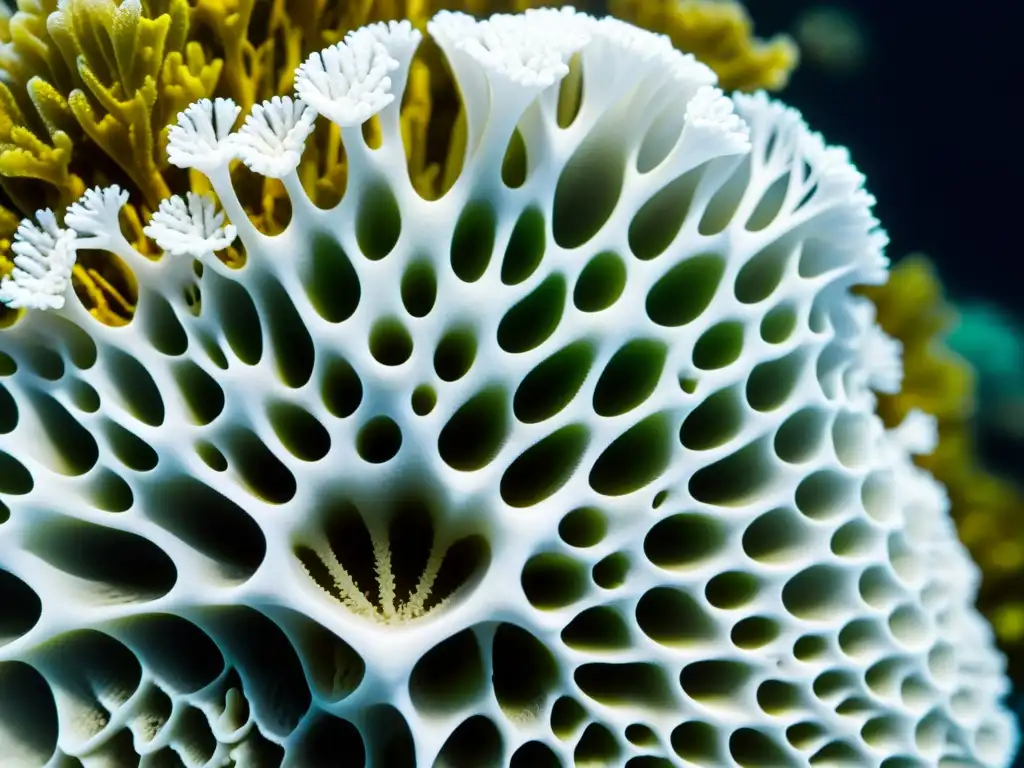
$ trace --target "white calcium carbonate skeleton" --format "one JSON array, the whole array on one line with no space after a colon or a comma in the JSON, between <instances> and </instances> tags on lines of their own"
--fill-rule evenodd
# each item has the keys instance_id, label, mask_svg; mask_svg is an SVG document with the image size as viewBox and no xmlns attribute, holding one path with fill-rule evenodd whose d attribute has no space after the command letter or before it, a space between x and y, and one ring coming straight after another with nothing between
<instances>
[{"instance_id":1,"label":"white calcium carbonate skeleton","mask_svg":"<svg viewBox=\"0 0 1024 768\"><path fill-rule=\"evenodd\" d=\"M876 327L872 307L848 288L886 279L885 243L859 172L792 110L762 95L728 97L715 87L714 73L658 35L565 9L477 19L443 11L427 27L452 69L466 112L462 173L441 199L425 201L411 186L398 115L420 32L403 22L362 27L298 67L294 95L262 103L243 119L231 100L198 101L169 130L169 161L205 174L215 193L165 199L145 230L165 253L156 261L134 251L117 222L129 195L116 187L91 190L59 219L47 210L21 225L0 299L33 310L0 335L0 765L7 766L612 766L1007 766L1017 735L1000 702L1007 685L989 630L972 606L978 577L950 522L944 490L910 460L934 446L934 425L920 413L888 432L874 413L874 394L900 387L900 347ZM90 316L71 290L71 268L80 249L105 249L131 267L138 285L137 313L126 327L106 327ZM312 205L295 171L318 116L339 125L349 168L345 196L331 211ZM252 225L230 184L234 161L282 182L292 202L288 229L269 237ZM582 78L578 110L559 110L569 72ZM216 256L233 242L246 256L238 269ZM361 124L379 120L380 146L368 146Z\"/></svg>"}]
</instances>

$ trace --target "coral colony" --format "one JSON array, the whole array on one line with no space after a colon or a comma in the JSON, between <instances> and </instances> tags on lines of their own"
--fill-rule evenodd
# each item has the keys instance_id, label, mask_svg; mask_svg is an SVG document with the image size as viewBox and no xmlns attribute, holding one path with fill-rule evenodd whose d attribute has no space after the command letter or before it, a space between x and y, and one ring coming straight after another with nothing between
<instances>
[{"instance_id":1,"label":"coral colony","mask_svg":"<svg viewBox=\"0 0 1024 768\"><path fill-rule=\"evenodd\" d=\"M421 34L406 21L360 27L297 68L294 93L242 110L231 99L196 100L167 132L169 162L208 179L207 190L163 198L143 230L163 255L141 254L122 230L129 193L115 186L91 189L61 214L45 210L19 225L0 299L29 312L0 334L0 758L3 766L573 766L1006 766L1018 739L1004 697L1003 661L973 603L978 577L949 520L945 490L911 460L935 446L935 423L918 411L888 431L875 414L875 393L900 389L901 349L876 326L873 305L848 289L886 280L885 238L848 154L809 131L799 114L762 94L725 96L712 71L659 35L564 8L478 19L441 11L426 26L456 78L466 112L461 172L440 199L426 200L411 183L399 110ZM98 322L69 288L77 257L98 250L125 261L138 285L135 318L120 326ZM317 121L338 125L348 165L347 189L336 207L315 206L296 171ZM250 221L229 176L237 161L283 185L292 207L289 226L270 236Z\"/></svg>"}]
</instances>

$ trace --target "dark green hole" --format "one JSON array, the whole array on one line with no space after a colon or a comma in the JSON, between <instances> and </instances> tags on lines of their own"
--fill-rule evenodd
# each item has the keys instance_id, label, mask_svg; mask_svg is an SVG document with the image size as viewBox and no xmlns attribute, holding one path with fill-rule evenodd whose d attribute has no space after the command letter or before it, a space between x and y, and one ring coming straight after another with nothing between
<instances>
[{"instance_id":1,"label":"dark green hole","mask_svg":"<svg viewBox=\"0 0 1024 768\"><path fill-rule=\"evenodd\" d=\"M502 261L501 280L505 285L515 285L529 278L541 263L545 252L546 241L545 222L542 214L538 209L530 207L521 213L513 230Z\"/></svg>"},{"instance_id":2,"label":"dark green hole","mask_svg":"<svg viewBox=\"0 0 1024 768\"><path fill-rule=\"evenodd\" d=\"M400 236L402 222L397 202L388 185L378 184L368 188L361 198L356 219L356 237L359 248L369 260L378 260L384 258L392 251Z\"/></svg>"},{"instance_id":3,"label":"dark green hole","mask_svg":"<svg viewBox=\"0 0 1024 768\"><path fill-rule=\"evenodd\" d=\"M311 414L296 404L280 401L269 404L268 419L273 429L283 445L291 454L304 461L320 461L328 452L331 445L330 435L320 422Z\"/></svg>"},{"instance_id":4,"label":"dark green hole","mask_svg":"<svg viewBox=\"0 0 1024 768\"><path fill-rule=\"evenodd\" d=\"M570 478L587 446L589 439L588 430L582 425L574 424L563 427L532 446L512 462L502 477L500 488L502 499L511 506L522 508L541 502L559 490Z\"/></svg>"},{"instance_id":5,"label":"dark green hole","mask_svg":"<svg viewBox=\"0 0 1024 768\"><path fill-rule=\"evenodd\" d=\"M770 296L780 284L786 269L795 249L792 240L777 241L751 258L738 272L735 283L735 297L744 304L753 304L762 301Z\"/></svg>"},{"instance_id":6,"label":"dark green hole","mask_svg":"<svg viewBox=\"0 0 1024 768\"><path fill-rule=\"evenodd\" d=\"M696 566L711 559L719 552L726 542L726 531L721 522L710 516L693 513L682 513L665 518L654 525L647 535L644 542L644 552L649 560L660 567L671 569L677 569Z\"/></svg>"},{"instance_id":7,"label":"dark green hole","mask_svg":"<svg viewBox=\"0 0 1024 768\"><path fill-rule=\"evenodd\" d=\"M630 631L622 615L617 609L605 606L595 606L580 613L562 630L561 637L564 643L574 649L582 651L592 651L624 649L630 646Z\"/></svg>"},{"instance_id":8,"label":"dark green hole","mask_svg":"<svg viewBox=\"0 0 1024 768\"><path fill-rule=\"evenodd\" d=\"M396 319L382 319L375 323L371 332L369 341L370 351L374 358L383 365L392 366L397 366L407 361L413 352L413 343L412 338L407 329Z\"/></svg>"},{"instance_id":9,"label":"dark green hole","mask_svg":"<svg viewBox=\"0 0 1024 768\"><path fill-rule=\"evenodd\" d=\"M109 346L104 352L105 361L110 372L110 381L133 416L145 424L151 426L161 426L165 416L164 404L159 390L151 375L137 359Z\"/></svg>"},{"instance_id":10,"label":"dark green hole","mask_svg":"<svg viewBox=\"0 0 1024 768\"><path fill-rule=\"evenodd\" d=\"M402 444L402 434L400 428L393 420L386 416L377 416L370 419L361 429L356 440L357 453L366 461L373 464L379 464L387 462L397 454Z\"/></svg>"},{"instance_id":11,"label":"dark green hole","mask_svg":"<svg viewBox=\"0 0 1024 768\"><path fill-rule=\"evenodd\" d=\"M596 722L592 722L586 728L582 736L577 743L574 751L573 760L576 766L609 766L621 764L621 747L617 740L608 728Z\"/></svg>"},{"instance_id":12,"label":"dark green hole","mask_svg":"<svg viewBox=\"0 0 1024 768\"><path fill-rule=\"evenodd\" d=\"M521 578L521 583L527 598L532 605L541 609L555 609L569 605L581 598L587 589L588 582L585 568L575 560L567 556L554 553L543 553L531 557L524 567Z\"/></svg>"},{"instance_id":13,"label":"dark green hole","mask_svg":"<svg viewBox=\"0 0 1024 768\"><path fill-rule=\"evenodd\" d=\"M359 376L351 365L342 358L331 358L325 363L322 375L321 396L328 411L337 418L346 418L356 411L362 401L363 389Z\"/></svg>"},{"instance_id":14,"label":"dark green hole","mask_svg":"<svg viewBox=\"0 0 1024 768\"><path fill-rule=\"evenodd\" d=\"M760 494L775 476L773 470L774 462L766 458L766 451L763 443L753 443L722 459L697 471L690 479L689 488L692 497L703 503L728 507L741 506Z\"/></svg>"},{"instance_id":15,"label":"dark green hole","mask_svg":"<svg viewBox=\"0 0 1024 768\"><path fill-rule=\"evenodd\" d=\"M668 414L657 413L643 419L613 441L597 459L589 475L589 484L598 493L608 496L616 496L628 494L646 486L663 473L670 459L673 434Z\"/></svg>"},{"instance_id":16,"label":"dark green hole","mask_svg":"<svg viewBox=\"0 0 1024 768\"><path fill-rule=\"evenodd\" d=\"M691 450L708 450L723 445L737 435L742 427L746 405L733 387L718 391L704 399L685 419L680 430L680 440L683 446Z\"/></svg>"},{"instance_id":17,"label":"dark green hole","mask_svg":"<svg viewBox=\"0 0 1024 768\"><path fill-rule=\"evenodd\" d=\"M680 725L672 731L670 739L673 750L679 757L702 766L718 765L724 763L719 745L719 729L715 726L704 722L691 720Z\"/></svg>"},{"instance_id":18,"label":"dark green hole","mask_svg":"<svg viewBox=\"0 0 1024 768\"><path fill-rule=\"evenodd\" d=\"M731 631L731 640L738 647L745 650L755 650L771 643L777 638L780 632L780 626L776 620L761 616L753 616L742 619L734 625Z\"/></svg>"},{"instance_id":19,"label":"dark green hole","mask_svg":"<svg viewBox=\"0 0 1024 768\"><path fill-rule=\"evenodd\" d=\"M636 257L642 260L651 260L666 251L678 234L689 211L691 202L698 183L704 174L704 167L700 167L677 178L668 184L643 204L634 217L628 230L629 246Z\"/></svg>"},{"instance_id":20,"label":"dark green hole","mask_svg":"<svg viewBox=\"0 0 1024 768\"><path fill-rule=\"evenodd\" d=\"M281 284L275 281L266 281L260 288L261 312L266 321L278 373L285 385L296 389L306 385L313 373L316 352L312 338L288 293Z\"/></svg>"},{"instance_id":21,"label":"dark green hole","mask_svg":"<svg viewBox=\"0 0 1024 768\"><path fill-rule=\"evenodd\" d=\"M742 323L733 321L719 323L705 331L695 344L693 352L693 364L700 370L716 370L727 366L736 361L742 352L743 344L744 328Z\"/></svg>"},{"instance_id":22,"label":"dark green hole","mask_svg":"<svg viewBox=\"0 0 1024 768\"><path fill-rule=\"evenodd\" d=\"M435 406L437 401L437 396L433 387L424 384L416 387L413 392L411 398L411 404L414 413L419 416L424 416L429 414Z\"/></svg>"},{"instance_id":23,"label":"dark green hole","mask_svg":"<svg viewBox=\"0 0 1024 768\"><path fill-rule=\"evenodd\" d=\"M577 248L592 239L609 220L620 198L627 163L620 135L615 131L598 129L591 132L564 167L555 188L552 225L554 239L562 248Z\"/></svg>"},{"instance_id":24,"label":"dark green hole","mask_svg":"<svg viewBox=\"0 0 1024 768\"><path fill-rule=\"evenodd\" d=\"M593 397L593 405L595 412L602 416L616 416L634 409L645 401L655 389L661 376L667 353L665 343L651 339L637 339L628 342L615 352L598 380Z\"/></svg>"},{"instance_id":25,"label":"dark green hole","mask_svg":"<svg viewBox=\"0 0 1024 768\"><path fill-rule=\"evenodd\" d=\"M331 323L339 323L351 317L358 306L361 296L361 288L357 274L346 253L334 237L324 233L315 233L312 238L309 258L300 262L300 273L305 291L313 308L321 318Z\"/></svg>"},{"instance_id":26,"label":"dark green hole","mask_svg":"<svg viewBox=\"0 0 1024 768\"><path fill-rule=\"evenodd\" d=\"M225 471L228 467L227 461L223 454L212 444L206 441L200 440L195 445L196 452L206 465L215 471L220 472Z\"/></svg>"},{"instance_id":27,"label":"dark green hole","mask_svg":"<svg viewBox=\"0 0 1024 768\"><path fill-rule=\"evenodd\" d=\"M216 323L235 356L243 363L249 365L256 365L262 357L263 351L262 322L253 300L248 291L235 281L221 276L209 269L204 275L203 282L209 300L204 303L204 310L210 305L216 316Z\"/></svg>"},{"instance_id":28,"label":"dark green hole","mask_svg":"<svg viewBox=\"0 0 1024 768\"><path fill-rule=\"evenodd\" d=\"M404 307L411 316L419 318L424 317L431 311L436 301L437 289L437 281L434 269L431 263L425 260L418 260L408 265L403 275L401 283L401 294Z\"/></svg>"},{"instance_id":29,"label":"dark green hole","mask_svg":"<svg viewBox=\"0 0 1024 768\"><path fill-rule=\"evenodd\" d=\"M257 496L273 504L282 504L292 500L297 490L297 482L293 474L270 450L255 433L247 429L235 428L225 435L222 444L231 466Z\"/></svg>"},{"instance_id":30,"label":"dark green hole","mask_svg":"<svg viewBox=\"0 0 1024 768\"><path fill-rule=\"evenodd\" d=\"M104 434L111 449L120 462L129 468L138 472L145 472L157 467L158 457L154 449L140 438L122 426L110 420L103 420L102 427Z\"/></svg>"},{"instance_id":31,"label":"dark green hole","mask_svg":"<svg viewBox=\"0 0 1024 768\"><path fill-rule=\"evenodd\" d=\"M501 173L503 182L510 188L517 188L522 186L526 179L528 166L527 159L527 147L521 133L517 128L511 137L504 156Z\"/></svg>"},{"instance_id":32,"label":"dark green hole","mask_svg":"<svg viewBox=\"0 0 1024 768\"><path fill-rule=\"evenodd\" d=\"M528 632L512 624L502 623L495 632L492 647L493 668L492 681L495 696L502 710L512 719L518 722L535 717L541 710L550 694L559 684L559 667L552 654L538 639Z\"/></svg>"},{"instance_id":33,"label":"dark green hole","mask_svg":"<svg viewBox=\"0 0 1024 768\"><path fill-rule=\"evenodd\" d=\"M573 302L581 312L598 312L610 307L618 300L625 286L627 274L624 262L618 254L610 251L605 251L593 257L582 270L574 287Z\"/></svg>"},{"instance_id":34,"label":"dark green hole","mask_svg":"<svg viewBox=\"0 0 1024 768\"><path fill-rule=\"evenodd\" d=\"M475 282L483 275L490 261L494 246L496 221L493 209L489 203L482 201L475 201L468 204L457 221L450 249L450 263L457 277L465 282Z\"/></svg>"},{"instance_id":35,"label":"dark green hole","mask_svg":"<svg viewBox=\"0 0 1024 768\"><path fill-rule=\"evenodd\" d=\"M787 305L781 305L770 310L764 317L760 325L760 334L763 340L772 344L781 343L790 337L796 326L796 314L793 308Z\"/></svg>"},{"instance_id":36,"label":"dark green hole","mask_svg":"<svg viewBox=\"0 0 1024 768\"><path fill-rule=\"evenodd\" d=\"M0 492L7 494L20 495L29 493L34 488L34 481L28 470L19 462L4 451L0 451Z\"/></svg>"},{"instance_id":37,"label":"dark green hole","mask_svg":"<svg viewBox=\"0 0 1024 768\"><path fill-rule=\"evenodd\" d=\"M687 259L669 269L652 287L646 299L646 311L652 322L667 327L678 327L690 323L705 311L714 297L725 268L725 260L715 254L704 254Z\"/></svg>"},{"instance_id":38,"label":"dark green hole","mask_svg":"<svg viewBox=\"0 0 1024 768\"><path fill-rule=\"evenodd\" d=\"M557 351L540 363L525 376L516 391L513 401L513 408L516 418L525 423L537 423L552 417L569 404L576 395L589 373L595 354L593 345L586 341L577 341Z\"/></svg>"},{"instance_id":39,"label":"dark green hole","mask_svg":"<svg viewBox=\"0 0 1024 768\"><path fill-rule=\"evenodd\" d=\"M569 739L587 718L587 712L576 700L563 696L556 700L552 708L550 720L551 728L555 735L560 739Z\"/></svg>"},{"instance_id":40,"label":"dark green hole","mask_svg":"<svg viewBox=\"0 0 1024 768\"><path fill-rule=\"evenodd\" d=\"M497 331L498 344L505 351L511 353L520 353L533 349L545 341L556 329L563 313L566 295L566 280L561 274L553 274L548 277L529 294L508 310L500 322Z\"/></svg>"},{"instance_id":41,"label":"dark green hole","mask_svg":"<svg viewBox=\"0 0 1024 768\"><path fill-rule=\"evenodd\" d=\"M593 662L579 666L574 673L576 684L591 698L608 706L631 706L647 709L666 709L672 706L673 699L668 680L663 669L657 664L632 662L620 663Z\"/></svg>"},{"instance_id":42,"label":"dark green hole","mask_svg":"<svg viewBox=\"0 0 1024 768\"><path fill-rule=\"evenodd\" d=\"M631 566L629 558L626 554L620 552L609 555L594 565L592 569L591 574L595 584L604 589L615 589L622 585L625 581Z\"/></svg>"},{"instance_id":43,"label":"dark green hole","mask_svg":"<svg viewBox=\"0 0 1024 768\"><path fill-rule=\"evenodd\" d=\"M559 524L559 536L570 546L581 548L593 546L602 540L607 531L607 520L601 511L592 507L581 507L571 511L563 517Z\"/></svg>"},{"instance_id":44,"label":"dark green hole","mask_svg":"<svg viewBox=\"0 0 1024 768\"><path fill-rule=\"evenodd\" d=\"M734 609L746 604L757 596L760 584L756 577L748 573L740 571L729 571L715 575L705 586L705 596L710 604L721 609Z\"/></svg>"},{"instance_id":45,"label":"dark green hole","mask_svg":"<svg viewBox=\"0 0 1024 768\"><path fill-rule=\"evenodd\" d=\"M493 387L476 394L456 411L442 429L438 439L439 456L450 466L460 471L473 471L486 466L497 454L505 440L508 429L507 395L501 387Z\"/></svg>"},{"instance_id":46,"label":"dark green hole","mask_svg":"<svg viewBox=\"0 0 1024 768\"><path fill-rule=\"evenodd\" d=\"M751 407L758 411L767 412L779 407L787 401L795 389L804 371L805 356L803 350L798 349L785 357L756 365L748 377L746 389L747 400Z\"/></svg>"},{"instance_id":47,"label":"dark green hole","mask_svg":"<svg viewBox=\"0 0 1024 768\"><path fill-rule=\"evenodd\" d=\"M5 434L11 432L16 428L19 416L16 404L13 398L4 386L0 383L0 434Z\"/></svg>"},{"instance_id":48,"label":"dark green hole","mask_svg":"<svg viewBox=\"0 0 1024 768\"><path fill-rule=\"evenodd\" d=\"M467 328L455 328L446 332L436 347L433 361L435 371L442 380L449 382L455 381L461 378L468 372L474 361L477 349L476 339L472 331Z\"/></svg>"},{"instance_id":49,"label":"dark green hole","mask_svg":"<svg viewBox=\"0 0 1024 768\"><path fill-rule=\"evenodd\" d=\"M181 355L187 350L188 338L185 331L168 301L155 292L149 292L139 304L137 314L146 337L155 348L162 353L171 356Z\"/></svg>"}]
</instances>

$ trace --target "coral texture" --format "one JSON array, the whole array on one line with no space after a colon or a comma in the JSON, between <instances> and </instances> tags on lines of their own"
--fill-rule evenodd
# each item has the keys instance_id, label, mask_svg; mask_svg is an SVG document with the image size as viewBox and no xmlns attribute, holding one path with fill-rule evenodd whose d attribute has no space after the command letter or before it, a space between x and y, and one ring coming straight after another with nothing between
<instances>
[{"instance_id":1,"label":"coral texture","mask_svg":"<svg viewBox=\"0 0 1024 768\"><path fill-rule=\"evenodd\" d=\"M207 192L201 178L188 177L167 161L165 124L176 112L199 97L228 96L245 108L291 90L294 69L309 53L367 23L406 16L421 30L432 13L441 8L481 11L517 10L546 3L527 0L509 2L392 0L353 3L322 0L276 0L261 8L252 0L204 0L191 6L184 0L147 3L106 0L71 0L59 5L51 0L20 0L13 15L0 4L0 277L10 272L10 240L19 219L44 206L67 206L88 187L116 183L133 194L124 210L134 246L145 253L149 245L141 232L141 223L168 193ZM792 46L783 40L766 45L752 37L749 20L739 4L685 0L676 10L660 6L657 14L628 4L621 13L643 12L636 22L666 26L678 48L695 52L726 78L726 88L782 85L795 62ZM411 65L402 125L413 184L424 197L439 197L458 176L457 158L464 139L459 98L436 49L429 49ZM131 319L135 300L133 280L122 265L97 252L77 261L71 275L74 288L95 317L117 326ZM348 166L338 154L340 138L334 126L324 120L304 155L299 174L306 192L323 207L336 203L344 189ZM284 227L289 216L288 197L275 179L254 177L239 166L235 170L236 181L244 190L242 203L262 231L274 235ZM0 304L0 327L18 316Z\"/></svg>"},{"instance_id":2,"label":"coral texture","mask_svg":"<svg viewBox=\"0 0 1024 768\"><path fill-rule=\"evenodd\" d=\"M422 195L411 178L399 112L421 34L409 23L372 24L304 60L294 77L297 100L266 101L244 118L230 99L192 103L167 132L169 162L207 179L210 191L163 199L143 230L165 253L139 253L120 225L129 197L118 186L87 191L59 220L44 211L13 234L14 268L0 285L5 301L39 308L0 333L0 762L15 765L316 765L806 765L807 761L862 766L1005 765L1016 740L990 630L972 607L978 574L955 535L943 489L911 460L935 447L935 423L916 411L887 431L875 414L876 392L900 388L899 346L875 324L873 305L848 289L886 279L885 243L859 172L790 110L763 95L725 97L712 71L659 36L615 20L550 9L482 21L442 11L427 26L457 80L466 112L458 175L440 199ZM121 326L100 322L68 286L75 256L99 249L129 265L138 289L134 318ZM316 116L335 126L346 156L347 185L337 206L316 206L299 179L299 150ZM268 235L250 219L231 183L235 161L278 179L292 207L288 227Z\"/></svg>"},{"instance_id":3,"label":"coral texture","mask_svg":"<svg viewBox=\"0 0 1024 768\"><path fill-rule=\"evenodd\" d=\"M988 315L983 314L947 342L945 338L957 321L956 314L944 297L941 284L930 262L922 256L909 256L896 264L886 285L869 287L863 292L877 305L879 326L902 343L905 376L901 392L879 397L878 413L889 426L899 424L911 411L920 410L937 418L939 439L934 452L917 458L917 464L933 474L948 489L952 515L962 538L983 572L978 605L993 624L1002 647L1008 654L1012 679L1024 682L1024 599L1019 588L1024 579L1024 493L1011 482L992 473L979 464L975 435L978 408L991 407L1000 400L996 393L980 388L969 363L949 349L955 344L966 354L978 349L979 377L993 374L1004 390L1016 378L1019 349L1018 341L997 324L982 354L980 340L964 339L963 334L981 326L988 332ZM992 358L990 350L994 348L1000 352Z\"/></svg>"}]
</instances>

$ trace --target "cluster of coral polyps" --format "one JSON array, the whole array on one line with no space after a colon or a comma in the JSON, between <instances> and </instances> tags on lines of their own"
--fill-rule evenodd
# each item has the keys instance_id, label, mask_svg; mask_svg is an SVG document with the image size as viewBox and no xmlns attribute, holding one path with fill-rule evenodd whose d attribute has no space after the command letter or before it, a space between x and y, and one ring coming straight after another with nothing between
<instances>
[{"instance_id":1,"label":"cluster of coral polyps","mask_svg":"<svg viewBox=\"0 0 1024 768\"><path fill-rule=\"evenodd\" d=\"M0 334L0 756L3 766L329 765L478 766L1005 766L1015 745L1000 658L972 603L978 578L948 519L944 490L910 461L934 443L934 426L918 412L888 432L874 414L874 393L900 387L900 349L875 326L872 307L847 289L885 278L884 242L858 172L790 110L761 95L725 97L710 70L650 32L564 10L478 20L443 12L427 28L446 56L464 100L466 138L461 176L439 201L422 200L409 181L398 115L408 67L421 35L406 23L362 27L297 70L296 97L258 105L236 133L234 103L201 101L182 113L169 135L170 162L205 174L216 195L167 199L145 229L165 254L154 261L132 250L117 221L127 195L116 188L92 190L60 217L44 212L18 230L16 268L0 287L5 303L36 308ZM68 287L80 249L106 249L131 267L139 290L136 316L121 328L96 322ZM331 211L312 206L294 172L317 116L338 124L350 170L344 199ZM273 238L252 226L229 183L231 162L280 179L292 199L291 225ZM246 259L227 264L215 254L238 239ZM362 124L378 120L380 143L367 144Z\"/></svg>"}]
</instances>

